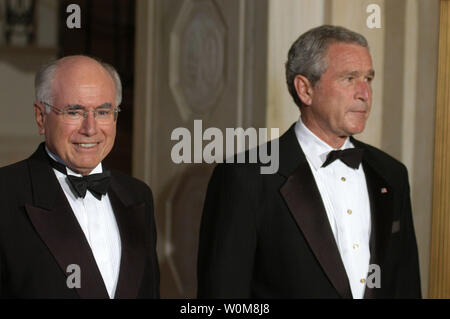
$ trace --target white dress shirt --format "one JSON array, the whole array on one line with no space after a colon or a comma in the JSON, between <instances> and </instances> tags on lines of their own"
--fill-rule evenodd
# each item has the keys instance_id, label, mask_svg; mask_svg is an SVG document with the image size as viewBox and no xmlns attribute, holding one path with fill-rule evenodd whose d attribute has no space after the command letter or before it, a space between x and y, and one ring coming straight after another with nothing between
<instances>
[{"instance_id":1,"label":"white dress shirt","mask_svg":"<svg viewBox=\"0 0 450 319\"><path fill-rule=\"evenodd\" d=\"M102 196L101 200L97 200L88 190L84 199L75 197L68 183L66 175L55 169L53 169L79 224L89 244L94 257L101 274L110 298L114 298L116 288L120 269L121 251L121 244L119 231L111 204L110 200L107 194ZM46 150L50 157L64 165L62 160L46 148ZM97 167L92 170L91 174L102 172L102 165L100 162ZM81 177L82 175L75 173L66 166L67 174ZM83 269L81 269L81 285L83 285Z\"/></svg>"},{"instance_id":2,"label":"white dress shirt","mask_svg":"<svg viewBox=\"0 0 450 319\"><path fill-rule=\"evenodd\" d=\"M332 231L348 277L353 297L358 300L364 297L365 283L369 267L370 258L369 239L370 241L371 221L370 205L365 175L361 164L358 169L351 169L339 159L325 167L321 167L325 161L328 153L334 149L319 138L306 127L300 118L295 127L295 133L308 162L320 193ZM340 150L354 147L348 137Z\"/></svg>"}]
</instances>

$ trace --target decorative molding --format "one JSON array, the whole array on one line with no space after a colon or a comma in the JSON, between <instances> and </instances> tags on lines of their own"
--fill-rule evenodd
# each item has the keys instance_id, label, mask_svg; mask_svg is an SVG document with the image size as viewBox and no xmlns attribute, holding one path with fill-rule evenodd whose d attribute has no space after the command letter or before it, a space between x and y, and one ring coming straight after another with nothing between
<instances>
[{"instance_id":1,"label":"decorative molding","mask_svg":"<svg viewBox=\"0 0 450 319\"><path fill-rule=\"evenodd\" d=\"M155 91L158 53L157 55L158 29L160 16L156 14L157 10L156 0L136 1L136 34L134 94L133 145L133 160L132 171L134 176L144 181L154 189L153 184L155 180L151 178L157 165L152 140L154 133L154 127L153 123L154 119Z\"/></svg>"},{"instance_id":2,"label":"decorative molding","mask_svg":"<svg viewBox=\"0 0 450 319\"><path fill-rule=\"evenodd\" d=\"M225 84L224 66L226 61L226 33L225 24L218 9L212 1L201 0L201 1L186 0L183 4L171 34L169 72L171 89L183 120L187 121L192 115L203 115L211 111L222 92Z\"/></svg>"},{"instance_id":3,"label":"decorative molding","mask_svg":"<svg viewBox=\"0 0 450 319\"><path fill-rule=\"evenodd\" d=\"M205 170L204 165L175 165L170 160L170 129L175 126L190 127L192 119L203 119L210 125L220 127L234 127L238 125L257 127L265 127L266 56L267 0L216 1L212 0L149 0L137 2L136 14L135 91L133 135L133 175L148 183L153 191L156 221L158 230L158 253L161 276L161 297L178 298L195 297L195 272L197 239L203 200L211 171L203 173L196 168ZM228 114L225 120L216 114ZM222 53L218 63L217 51Z\"/></svg>"},{"instance_id":4,"label":"decorative molding","mask_svg":"<svg viewBox=\"0 0 450 319\"><path fill-rule=\"evenodd\" d=\"M436 110L434 166L433 197L432 228L431 244L430 267L429 298L450 298L450 97L449 93L450 81L450 32L450 0L440 0L440 9L439 44L438 72Z\"/></svg>"},{"instance_id":5,"label":"decorative molding","mask_svg":"<svg viewBox=\"0 0 450 319\"><path fill-rule=\"evenodd\" d=\"M180 295L189 298L196 298L196 279L195 275L196 271L198 240L202 210L206 194L208 181L212 172L213 166L209 165L189 165L182 174L178 175L172 185L165 203L166 213L165 217L164 248L164 256L166 258L177 288Z\"/></svg>"}]
</instances>

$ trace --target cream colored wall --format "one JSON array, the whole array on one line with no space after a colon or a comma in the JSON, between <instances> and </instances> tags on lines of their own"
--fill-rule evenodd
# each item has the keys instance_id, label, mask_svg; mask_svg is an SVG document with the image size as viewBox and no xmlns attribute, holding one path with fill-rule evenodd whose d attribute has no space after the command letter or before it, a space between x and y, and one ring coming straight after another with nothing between
<instances>
[{"instance_id":1,"label":"cream colored wall","mask_svg":"<svg viewBox=\"0 0 450 319\"><path fill-rule=\"evenodd\" d=\"M33 108L34 94L34 73L40 65L56 57L58 0L39 0L37 8L37 45L31 48L13 47L6 46L4 42L3 31L4 14L0 13L0 132L0 166L20 160L30 155L42 139L38 133L34 118ZM4 0L0 0L0 8L4 7Z\"/></svg>"},{"instance_id":2,"label":"cream colored wall","mask_svg":"<svg viewBox=\"0 0 450 319\"><path fill-rule=\"evenodd\" d=\"M382 100L383 96L384 58L384 37L386 30L383 19L380 29L369 29L366 25L366 21L369 14L365 12L368 4L376 4L380 6L382 19L385 16L384 11L384 0L360 0L356 1L352 0L334 0L330 1L331 9L331 24L343 26L356 31L365 36L368 41L375 71L375 78L372 85L373 93L372 110L364 132L357 137L364 141L377 147L381 146L381 135L383 119L383 113Z\"/></svg>"},{"instance_id":3,"label":"cream colored wall","mask_svg":"<svg viewBox=\"0 0 450 319\"><path fill-rule=\"evenodd\" d=\"M269 0L268 69L268 90L267 127L279 127L282 134L298 117L298 112L289 95L285 82L284 67L289 47L298 36L313 27L326 23L343 26L363 34L368 39L376 74L373 86L373 107L365 131L356 137L386 151L403 162L407 166L410 177L413 212L419 251L423 295L427 297L429 260L432 184L432 153L434 122L433 115L436 80L438 0L398 0L394 2L388 2L384 0L326 0L322 1L298 0ZM369 29L366 25L366 20L369 14L365 10L369 4L377 4L381 7L381 29ZM391 48L402 50L400 52L392 51Z\"/></svg>"},{"instance_id":4,"label":"cream colored wall","mask_svg":"<svg viewBox=\"0 0 450 319\"><path fill-rule=\"evenodd\" d=\"M325 13L325 1L321 0L306 0L301 1L297 0L269 0L268 20L268 59L267 66L268 70L267 85L267 128L280 128L280 134L284 133L290 126L294 122L298 120L300 114L298 108L293 101L288 91L285 80L285 76L284 65L287 59L287 53L293 41L302 33L313 27L318 26L324 23Z\"/></svg>"}]
</instances>

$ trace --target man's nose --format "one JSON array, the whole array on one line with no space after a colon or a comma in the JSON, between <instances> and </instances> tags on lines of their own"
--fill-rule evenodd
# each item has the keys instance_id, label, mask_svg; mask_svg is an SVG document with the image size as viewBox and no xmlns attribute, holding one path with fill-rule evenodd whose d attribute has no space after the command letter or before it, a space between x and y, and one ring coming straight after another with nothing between
<instances>
[{"instance_id":1,"label":"man's nose","mask_svg":"<svg viewBox=\"0 0 450 319\"><path fill-rule=\"evenodd\" d=\"M82 119L81 127L80 128L79 132L84 135L88 136L92 136L96 134L97 134L97 123L95 118L93 112L88 112L86 118Z\"/></svg>"},{"instance_id":2,"label":"man's nose","mask_svg":"<svg viewBox=\"0 0 450 319\"><path fill-rule=\"evenodd\" d=\"M366 102L370 99L371 95L371 87L369 83L365 81L360 81L362 82L358 82L356 89L355 95L355 99L358 99L364 102Z\"/></svg>"}]
</instances>

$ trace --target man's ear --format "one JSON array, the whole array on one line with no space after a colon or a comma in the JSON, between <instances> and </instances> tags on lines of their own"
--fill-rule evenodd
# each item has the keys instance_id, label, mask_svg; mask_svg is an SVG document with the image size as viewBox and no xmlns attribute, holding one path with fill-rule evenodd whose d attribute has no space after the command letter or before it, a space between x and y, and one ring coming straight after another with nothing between
<instances>
[{"instance_id":1,"label":"man's ear","mask_svg":"<svg viewBox=\"0 0 450 319\"><path fill-rule=\"evenodd\" d=\"M45 107L40 103L35 102L34 105L35 119L38 126L40 136L45 134Z\"/></svg>"},{"instance_id":2,"label":"man's ear","mask_svg":"<svg viewBox=\"0 0 450 319\"><path fill-rule=\"evenodd\" d=\"M301 75L297 75L294 80L294 86L296 90L297 94L299 98L303 103L304 105L308 106L312 104L313 92L313 88L310 82L305 76Z\"/></svg>"}]
</instances>

